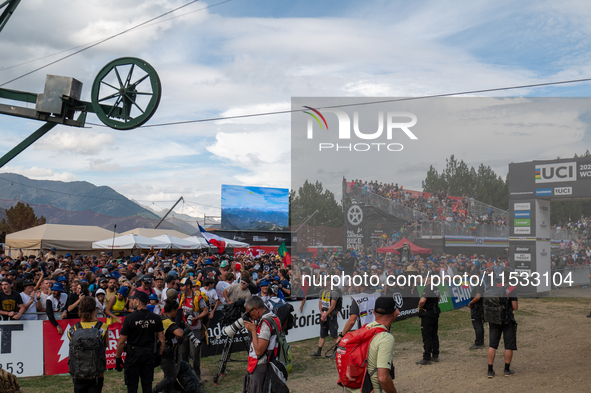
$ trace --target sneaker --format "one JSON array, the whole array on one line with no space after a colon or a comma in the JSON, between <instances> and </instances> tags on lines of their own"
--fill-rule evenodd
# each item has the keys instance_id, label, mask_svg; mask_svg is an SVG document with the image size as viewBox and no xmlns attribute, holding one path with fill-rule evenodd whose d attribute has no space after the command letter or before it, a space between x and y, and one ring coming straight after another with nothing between
<instances>
[{"instance_id":1,"label":"sneaker","mask_svg":"<svg viewBox=\"0 0 591 393\"><path fill-rule=\"evenodd\" d=\"M590 318L591 318L591 311L590 314L585 317Z\"/></svg>"},{"instance_id":2,"label":"sneaker","mask_svg":"<svg viewBox=\"0 0 591 393\"><path fill-rule=\"evenodd\" d=\"M309 356L314 357L319 357L317 358L321 357L321 352L317 351L313 353Z\"/></svg>"},{"instance_id":3,"label":"sneaker","mask_svg":"<svg viewBox=\"0 0 591 393\"><path fill-rule=\"evenodd\" d=\"M434 362L439 362L438 354L437 356L434 355L431 360Z\"/></svg>"},{"instance_id":4,"label":"sneaker","mask_svg":"<svg viewBox=\"0 0 591 393\"><path fill-rule=\"evenodd\" d=\"M422 360L417 361L416 364L419 365L430 365L432 364L430 360L420 359Z\"/></svg>"},{"instance_id":5,"label":"sneaker","mask_svg":"<svg viewBox=\"0 0 591 393\"><path fill-rule=\"evenodd\" d=\"M471 350L474 350L481 349L485 347L484 344L479 344L481 345L475 344L468 348Z\"/></svg>"},{"instance_id":6,"label":"sneaker","mask_svg":"<svg viewBox=\"0 0 591 393\"><path fill-rule=\"evenodd\" d=\"M504 370L504 375L507 377L509 377L516 373L515 372L514 370Z\"/></svg>"},{"instance_id":7,"label":"sneaker","mask_svg":"<svg viewBox=\"0 0 591 393\"><path fill-rule=\"evenodd\" d=\"M493 378L495 375L495 373L493 369L492 371L488 371L488 378Z\"/></svg>"}]
</instances>

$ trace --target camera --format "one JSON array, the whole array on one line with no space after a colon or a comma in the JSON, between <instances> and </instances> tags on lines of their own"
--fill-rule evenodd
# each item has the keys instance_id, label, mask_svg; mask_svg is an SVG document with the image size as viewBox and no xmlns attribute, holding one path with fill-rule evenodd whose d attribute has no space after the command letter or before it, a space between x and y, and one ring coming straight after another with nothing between
<instances>
[{"instance_id":1,"label":"camera","mask_svg":"<svg viewBox=\"0 0 591 393\"><path fill-rule=\"evenodd\" d=\"M193 334L195 333L191 331L188 336L190 341L191 342L193 346L197 348L200 345L201 341Z\"/></svg>"},{"instance_id":2,"label":"camera","mask_svg":"<svg viewBox=\"0 0 591 393\"><path fill-rule=\"evenodd\" d=\"M225 305L223 309L224 314L221 320L222 326L226 326L223 330L228 337L232 337L239 331L244 327L244 320L250 321L251 320L247 312L245 312L244 301L243 299L240 299L233 304L229 305Z\"/></svg>"}]
</instances>

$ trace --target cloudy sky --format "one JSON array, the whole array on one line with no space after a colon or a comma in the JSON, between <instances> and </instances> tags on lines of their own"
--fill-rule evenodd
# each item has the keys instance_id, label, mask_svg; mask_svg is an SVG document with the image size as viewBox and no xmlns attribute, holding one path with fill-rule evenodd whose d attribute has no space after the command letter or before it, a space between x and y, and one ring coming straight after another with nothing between
<instances>
[{"instance_id":1,"label":"cloudy sky","mask_svg":"<svg viewBox=\"0 0 591 393\"><path fill-rule=\"evenodd\" d=\"M39 179L80 180L111 187L128 197L167 208L181 196L191 203L184 206L184 213L219 215L221 184L280 187L290 187L290 115L274 115L245 119L193 123L162 127L148 127L160 123L289 110L292 97L394 97L417 96L591 77L591 8L586 1L489 2L427 1L326 1L222 0L194 3L148 25L122 35L2 87L42 93L46 74L71 76L84 83L82 99L90 100L90 90L95 76L104 65L116 58L127 56L143 58L157 70L163 86L162 100L156 114L144 127L124 132L97 126L82 129L58 126L1 170ZM190 2L186 0L88 0L75 2L62 0L24 0L0 35L0 84L73 52L74 48L101 40ZM534 146L524 154L502 147L506 140L489 138L482 142L497 154L484 154L474 147L475 139L456 137L446 149L423 150L421 157L409 156L404 160L425 172L431 164L441 169L451 153L475 166L483 162L505 176L508 162L569 156L588 147L589 132L584 126L574 134L549 145L547 137L527 139ZM37 128L41 123L0 115L0 151L8 151ZM490 96L590 97L590 83L575 84L486 94ZM400 171L398 184L419 189L421 176ZM94 115L89 115L88 122L101 123Z\"/></svg>"}]
</instances>

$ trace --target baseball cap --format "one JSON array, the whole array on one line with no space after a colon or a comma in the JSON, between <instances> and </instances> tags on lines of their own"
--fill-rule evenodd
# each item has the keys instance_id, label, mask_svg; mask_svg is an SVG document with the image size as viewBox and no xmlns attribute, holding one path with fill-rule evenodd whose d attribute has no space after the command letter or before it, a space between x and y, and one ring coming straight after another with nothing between
<instances>
[{"instance_id":1,"label":"baseball cap","mask_svg":"<svg viewBox=\"0 0 591 393\"><path fill-rule=\"evenodd\" d=\"M26 287L31 285L33 286L36 284L31 280L24 280L23 283L23 287Z\"/></svg>"},{"instance_id":2,"label":"baseball cap","mask_svg":"<svg viewBox=\"0 0 591 393\"><path fill-rule=\"evenodd\" d=\"M269 284L270 283L266 280L262 280L259 285L260 286L268 286Z\"/></svg>"},{"instance_id":3,"label":"baseball cap","mask_svg":"<svg viewBox=\"0 0 591 393\"><path fill-rule=\"evenodd\" d=\"M150 282L150 284L152 280L150 276L146 275L143 276L141 281L146 282Z\"/></svg>"},{"instance_id":4,"label":"baseball cap","mask_svg":"<svg viewBox=\"0 0 591 393\"><path fill-rule=\"evenodd\" d=\"M101 288L97 290L95 294L95 297L101 294L105 295L106 297L106 292Z\"/></svg>"},{"instance_id":5,"label":"baseball cap","mask_svg":"<svg viewBox=\"0 0 591 393\"><path fill-rule=\"evenodd\" d=\"M220 265L221 268L225 268L228 264L228 261L227 260L223 260Z\"/></svg>"},{"instance_id":6,"label":"baseball cap","mask_svg":"<svg viewBox=\"0 0 591 393\"><path fill-rule=\"evenodd\" d=\"M64 276L60 276L57 281L60 282L66 282L68 281L66 277Z\"/></svg>"},{"instance_id":7,"label":"baseball cap","mask_svg":"<svg viewBox=\"0 0 591 393\"><path fill-rule=\"evenodd\" d=\"M180 285L191 285L192 283L190 279L186 277L184 278L180 281Z\"/></svg>"},{"instance_id":8,"label":"baseball cap","mask_svg":"<svg viewBox=\"0 0 591 393\"><path fill-rule=\"evenodd\" d=\"M193 281L193 286L201 286L201 281L195 280L197 281Z\"/></svg>"},{"instance_id":9,"label":"baseball cap","mask_svg":"<svg viewBox=\"0 0 591 393\"><path fill-rule=\"evenodd\" d=\"M389 314L394 313L397 308L396 303L392 297L381 296L376 299L374 311L379 314Z\"/></svg>"},{"instance_id":10,"label":"baseball cap","mask_svg":"<svg viewBox=\"0 0 591 393\"><path fill-rule=\"evenodd\" d=\"M153 293L149 295L149 300L158 300L158 296L154 293Z\"/></svg>"},{"instance_id":11,"label":"baseball cap","mask_svg":"<svg viewBox=\"0 0 591 393\"><path fill-rule=\"evenodd\" d=\"M141 291L137 291L137 289L134 294L129 298L132 299L136 299L140 301L141 303L145 304L149 303L149 296L145 293Z\"/></svg>"},{"instance_id":12,"label":"baseball cap","mask_svg":"<svg viewBox=\"0 0 591 393\"><path fill-rule=\"evenodd\" d=\"M63 284L59 283L56 283L52 286L51 291L57 291L62 292L64 291Z\"/></svg>"}]
</instances>

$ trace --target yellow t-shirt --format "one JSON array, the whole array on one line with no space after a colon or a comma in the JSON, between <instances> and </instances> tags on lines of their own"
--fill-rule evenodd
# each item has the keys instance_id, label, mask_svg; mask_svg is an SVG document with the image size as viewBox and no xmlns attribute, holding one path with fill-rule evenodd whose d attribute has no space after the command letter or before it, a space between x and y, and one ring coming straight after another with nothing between
<instances>
[{"instance_id":1,"label":"yellow t-shirt","mask_svg":"<svg viewBox=\"0 0 591 393\"><path fill-rule=\"evenodd\" d=\"M390 370L392 364L394 344L395 341L393 336L388 331L377 334L370 343L368 354L368 373L372 373L377 368L384 368ZM380 388L377 370L371 377L371 380L374 391L379 392ZM384 326L374 321L367 325L373 327L376 326ZM355 389L353 390L348 390L352 393L360 393L362 389Z\"/></svg>"},{"instance_id":2,"label":"yellow t-shirt","mask_svg":"<svg viewBox=\"0 0 591 393\"><path fill-rule=\"evenodd\" d=\"M84 322L80 321L81 327L85 329L92 328L98 323L98 321L90 322ZM104 339L108 332L104 323L99 330L101 331L101 335ZM70 334L70 330L68 330L67 335L68 333L68 338L71 339Z\"/></svg>"}]
</instances>

